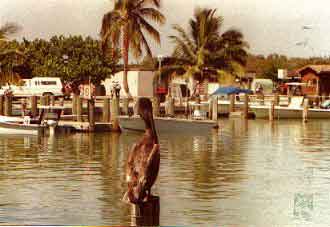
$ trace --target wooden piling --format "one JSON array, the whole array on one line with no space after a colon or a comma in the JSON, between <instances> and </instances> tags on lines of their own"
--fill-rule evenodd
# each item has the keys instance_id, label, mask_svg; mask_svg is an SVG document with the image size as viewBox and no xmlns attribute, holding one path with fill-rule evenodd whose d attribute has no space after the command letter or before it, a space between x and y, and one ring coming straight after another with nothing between
<instances>
[{"instance_id":1,"label":"wooden piling","mask_svg":"<svg viewBox=\"0 0 330 227\"><path fill-rule=\"evenodd\" d=\"M211 103L212 101L212 120L217 121L218 119L218 98L216 95L214 98L213 96Z\"/></svg>"},{"instance_id":2,"label":"wooden piling","mask_svg":"<svg viewBox=\"0 0 330 227\"><path fill-rule=\"evenodd\" d=\"M248 119L249 107L249 98L248 94L244 94L244 103L243 114L245 119Z\"/></svg>"},{"instance_id":3,"label":"wooden piling","mask_svg":"<svg viewBox=\"0 0 330 227\"><path fill-rule=\"evenodd\" d=\"M160 206L160 201L159 197L155 196L152 196L150 200L139 205L131 204L131 225L134 226L159 226Z\"/></svg>"},{"instance_id":4,"label":"wooden piling","mask_svg":"<svg viewBox=\"0 0 330 227\"><path fill-rule=\"evenodd\" d=\"M76 106L76 116L77 114L76 118L77 122L83 122L83 98L81 96L77 96L75 99L77 100L75 100Z\"/></svg>"},{"instance_id":5,"label":"wooden piling","mask_svg":"<svg viewBox=\"0 0 330 227\"><path fill-rule=\"evenodd\" d=\"M168 97L168 106L167 115L172 116L174 116L174 107L175 109L174 105L175 101L174 103L174 98L170 97Z\"/></svg>"},{"instance_id":6,"label":"wooden piling","mask_svg":"<svg viewBox=\"0 0 330 227\"><path fill-rule=\"evenodd\" d=\"M92 132L94 131L95 127L95 101L92 97L91 99L88 99L88 111L89 127L89 131Z\"/></svg>"},{"instance_id":7,"label":"wooden piling","mask_svg":"<svg viewBox=\"0 0 330 227\"><path fill-rule=\"evenodd\" d=\"M55 106L55 102L56 98L54 95L50 95L52 96L49 96L50 100L50 104L51 106Z\"/></svg>"},{"instance_id":8,"label":"wooden piling","mask_svg":"<svg viewBox=\"0 0 330 227\"><path fill-rule=\"evenodd\" d=\"M138 99L136 99L138 98L134 99L133 112L134 115L138 115Z\"/></svg>"},{"instance_id":9,"label":"wooden piling","mask_svg":"<svg viewBox=\"0 0 330 227\"><path fill-rule=\"evenodd\" d=\"M119 98L114 97L111 101L111 114L112 130L115 131L120 131L119 123L118 118L120 114Z\"/></svg>"},{"instance_id":10,"label":"wooden piling","mask_svg":"<svg viewBox=\"0 0 330 227\"><path fill-rule=\"evenodd\" d=\"M110 100L109 98L105 98L103 101L103 122L109 122L110 118Z\"/></svg>"},{"instance_id":11,"label":"wooden piling","mask_svg":"<svg viewBox=\"0 0 330 227\"><path fill-rule=\"evenodd\" d=\"M0 115L4 115L4 97L2 94L0 97Z\"/></svg>"},{"instance_id":12,"label":"wooden piling","mask_svg":"<svg viewBox=\"0 0 330 227\"><path fill-rule=\"evenodd\" d=\"M274 104L275 106L279 106L279 94L277 93L275 93L274 98Z\"/></svg>"},{"instance_id":13,"label":"wooden piling","mask_svg":"<svg viewBox=\"0 0 330 227\"><path fill-rule=\"evenodd\" d=\"M231 94L230 97L229 112L229 113L234 112L235 112L235 95L233 94Z\"/></svg>"},{"instance_id":14,"label":"wooden piling","mask_svg":"<svg viewBox=\"0 0 330 227\"><path fill-rule=\"evenodd\" d=\"M123 108L122 109L123 115L128 115L129 109L129 98L128 97L124 97L123 100Z\"/></svg>"},{"instance_id":15,"label":"wooden piling","mask_svg":"<svg viewBox=\"0 0 330 227\"><path fill-rule=\"evenodd\" d=\"M269 120L272 121L274 120L275 110L275 106L273 101L271 101L271 104L269 110Z\"/></svg>"},{"instance_id":16,"label":"wooden piling","mask_svg":"<svg viewBox=\"0 0 330 227\"><path fill-rule=\"evenodd\" d=\"M303 108L302 117L303 123L307 123L308 119L308 118L309 102L307 98L305 99L304 100L303 104Z\"/></svg>"},{"instance_id":17,"label":"wooden piling","mask_svg":"<svg viewBox=\"0 0 330 227\"><path fill-rule=\"evenodd\" d=\"M260 103L261 105L265 105L265 101L264 103L265 100L265 97L263 93L261 93L260 96Z\"/></svg>"},{"instance_id":18,"label":"wooden piling","mask_svg":"<svg viewBox=\"0 0 330 227\"><path fill-rule=\"evenodd\" d=\"M38 100L37 96L32 96L30 97L30 101L31 113L33 117L36 117L38 114L38 110L37 108Z\"/></svg>"},{"instance_id":19,"label":"wooden piling","mask_svg":"<svg viewBox=\"0 0 330 227\"><path fill-rule=\"evenodd\" d=\"M47 96L41 96L40 99L40 105L42 106L46 106L47 104Z\"/></svg>"},{"instance_id":20,"label":"wooden piling","mask_svg":"<svg viewBox=\"0 0 330 227\"><path fill-rule=\"evenodd\" d=\"M72 100L72 115L76 115L77 113L77 103L76 103L78 95L74 94L73 93Z\"/></svg>"},{"instance_id":21,"label":"wooden piling","mask_svg":"<svg viewBox=\"0 0 330 227\"><path fill-rule=\"evenodd\" d=\"M158 96L155 96L152 100L153 111L153 115L156 117L160 116L160 101Z\"/></svg>"},{"instance_id":22,"label":"wooden piling","mask_svg":"<svg viewBox=\"0 0 330 227\"><path fill-rule=\"evenodd\" d=\"M13 97L11 96L5 96L4 101L5 101L4 108L4 112L5 116L12 116L12 101Z\"/></svg>"}]
</instances>

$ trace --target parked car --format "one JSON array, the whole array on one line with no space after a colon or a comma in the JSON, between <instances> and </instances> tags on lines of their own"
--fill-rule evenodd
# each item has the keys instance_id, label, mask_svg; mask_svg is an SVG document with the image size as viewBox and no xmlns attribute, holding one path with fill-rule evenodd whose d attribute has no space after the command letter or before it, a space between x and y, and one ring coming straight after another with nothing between
<instances>
[{"instance_id":1,"label":"parked car","mask_svg":"<svg viewBox=\"0 0 330 227\"><path fill-rule=\"evenodd\" d=\"M2 86L0 89L0 95L2 95L9 91L11 91L13 95L49 95L62 96L63 94L63 86L61 81L60 78L54 77L35 77L31 79L24 79L23 82L23 86L11 85Z\"/></svg>"}]
</instances>

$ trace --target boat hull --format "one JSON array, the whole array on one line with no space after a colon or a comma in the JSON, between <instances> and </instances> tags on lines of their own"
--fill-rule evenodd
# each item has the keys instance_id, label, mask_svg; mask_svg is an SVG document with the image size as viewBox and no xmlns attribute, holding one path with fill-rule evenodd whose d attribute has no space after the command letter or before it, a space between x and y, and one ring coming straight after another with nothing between
<instances>
[{"instance_id":1,"label":"boat hull","mask_svg":"<svg viewBox=\"0 0 330 227\"><path fill-rule=\"evenodd\" d=\"M154 118L156 129L158 133L167 132L204 132L212 129L217 127L217 122L213 121L205 120L190 120L186 119L168 118ZM144 121L140 117L132 116L134 117L124 116L119 116L119 122L121 129L126 130L145 131L145 126Z\"/></svg>"},{"instance_id":2,"label":"boat hull","mask_svg":"<svg viewBox=\"0 0 330 227\"><path fill-rule=\"evenodd\" d=\"M45 128L43 126L37 125L26 125L15 123L4 122L0 122L0 134L5 134L10 135L14 134L21 135L38 135L43 133Z\"/></svg>"},{"instance_id":3,"label":"boat hull","mask_svg":"<svg viewBox=\"0 0 330 227\"><path fill-rule=\"evenodd\" d=\"M280 107L276 106L274 112L274 118L277 119L302 119L303 113L303 108L298 108ZM312 108L308 110L307 118L312 119L330 119L330 110L324 109L312 109ZM250 106L251 111L255 113L255 117L261 119L265 119L269 118L269 107L267 106L254 106L256 107Z\"/></svg>"}]
</instances>

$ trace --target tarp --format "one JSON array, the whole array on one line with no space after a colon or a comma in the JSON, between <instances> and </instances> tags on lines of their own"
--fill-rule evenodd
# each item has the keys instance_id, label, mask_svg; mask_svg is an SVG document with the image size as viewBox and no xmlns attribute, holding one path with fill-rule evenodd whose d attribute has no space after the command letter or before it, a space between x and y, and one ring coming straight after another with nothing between
<instances>
[{"instance_id":1,"label":"tarp","mask_svg":"<svg viewBox=\"0 0 330 227\"><path fill-rule=\"evenodd\" d=\"M216 90L215 91L212 95L228 95L233 94L246 93L250 94L253 93L251 90L247 89L242 89L237 87L229 86L227 87L220 87Z\"/></svg>"}]
</instances>

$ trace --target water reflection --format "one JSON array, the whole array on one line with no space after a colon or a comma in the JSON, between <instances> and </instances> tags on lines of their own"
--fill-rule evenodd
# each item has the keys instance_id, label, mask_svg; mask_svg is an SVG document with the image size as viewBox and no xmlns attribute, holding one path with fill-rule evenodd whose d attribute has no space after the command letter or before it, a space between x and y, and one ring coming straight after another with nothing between
<instances>
[{"instance_id":1,"label":"water reflection","mask_svg":"<svg viewBox=\"0 0 330 227\"><path fill-rule=\"evenodd\" d=\"M155 186L153 193L160 196L161 209L160 218L161 225L185 226L189 225L208 226L267 226L271 223L279 226L308 225L312 226L330 223L330 210L328 189L330 185L329 171L330 121L309 121L306 125L299 121L253 121L229 120L220 122L220 130L198 135L190 134L160 134L161 152L161 166L159 179ZM130 207L120 201L126 187L124 180L125 161L129 150L139 137L139 133L126 133L120 134L69 134L52 137L0 136L0 223L6 224L130 225Z\"/></svg>"}]
</instances>

